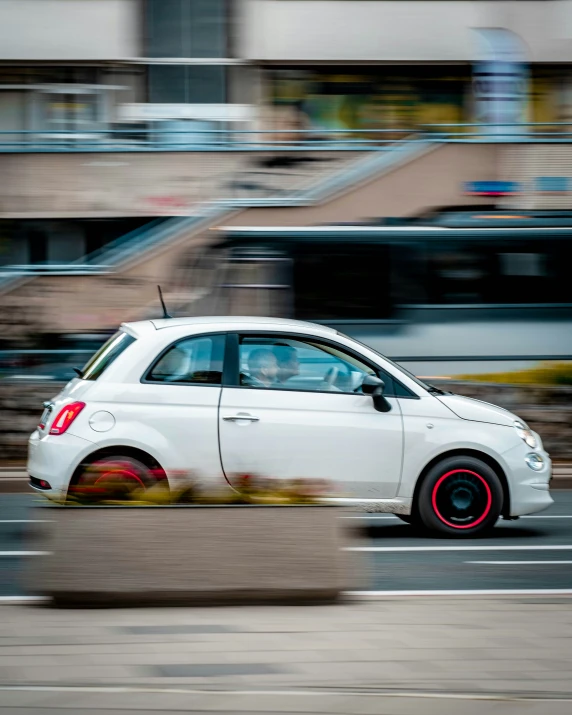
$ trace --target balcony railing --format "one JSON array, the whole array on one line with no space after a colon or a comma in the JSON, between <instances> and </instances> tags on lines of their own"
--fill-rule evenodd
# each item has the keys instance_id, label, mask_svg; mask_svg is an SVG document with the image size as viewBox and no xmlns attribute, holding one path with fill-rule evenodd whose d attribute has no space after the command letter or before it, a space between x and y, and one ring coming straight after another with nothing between
<instances>
[{"instance_id":1,"label":"balcony railing","mask_svg":"<svg viewBox=\"0 0 572 715\"><path fill-rule=\"evenodd\" d=\"M457 142L531 142L554 143L572 141L572 123L523 123L519 124L443 124L421 125L415 128L359 129L328 130L320 129L195 129L157 129L152 127L121 129L103 129L86 132L13 130L0 132L0 153L67 152L166 152L189 151L358 151L384 150L396 142L416 138L440 143Z\"/></svg>"}]
</instances>

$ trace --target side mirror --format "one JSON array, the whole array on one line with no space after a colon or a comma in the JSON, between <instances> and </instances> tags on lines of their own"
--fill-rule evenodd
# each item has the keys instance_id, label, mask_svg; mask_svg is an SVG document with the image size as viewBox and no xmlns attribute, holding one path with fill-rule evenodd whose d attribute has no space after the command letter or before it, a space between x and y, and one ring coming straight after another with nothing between
<instances>
[{"instance_id":1,"label":"side mirror","mask_svg":"<svg viewBox=\"0 0 572 715\"><path fill-rule=\"evenodd\" d=\"M362 391L364 394L372 396L375 409L380 412L388 412L391 410L391 406L384 396L383 393L385 386L385 382L375 375L366 375L362 383Z\"/></svg>"}]
</instances>

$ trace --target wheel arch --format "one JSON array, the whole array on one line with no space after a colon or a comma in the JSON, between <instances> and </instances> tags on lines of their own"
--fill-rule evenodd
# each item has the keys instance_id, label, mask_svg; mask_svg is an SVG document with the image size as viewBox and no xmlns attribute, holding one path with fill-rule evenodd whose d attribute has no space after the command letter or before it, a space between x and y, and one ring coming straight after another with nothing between
<instances>
[{"instance_id":1,"label":"wheel arch","mask_svg":"<svg viewBox=\"0 0 572 715\"><path fill-rule=\"evenodd\" d=\"M166 472L158 460L149 453L141 449L119 444L120 445L107 446L103 448L97 449L85 456L77 465L72 475L69 485L72 486L76 484L80 477L85 466L95 462L106 457L117 456L124 456L136 459L155 472L159 480L167 479Z\"/></svg>"},{"instance_id":2,"label":"wheel arch","mask_svg":"<svg viewBox=\"0 0 572 715\"><path fill-rule=\"evenodd\" d=\"M416 509L418 496L422 483L431 469L437 464L445 459L453 457L471 457L479 459L490 467L497 475L501 484L503 492L503 503L501 513L502 517L509 517L511 512L511 498L509 485L505 472L497 460L486 453L475 449L463 448L452 450L444 452L436 456L424 466L416 481L412 502L412 511Z\"/></svg>"}]
</instances>

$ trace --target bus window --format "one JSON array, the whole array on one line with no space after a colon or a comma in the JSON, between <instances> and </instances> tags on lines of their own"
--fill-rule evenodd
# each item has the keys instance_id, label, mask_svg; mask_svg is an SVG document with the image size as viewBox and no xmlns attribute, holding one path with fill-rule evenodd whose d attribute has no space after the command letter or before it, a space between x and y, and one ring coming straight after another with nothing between
<instances>
[{"instance_id":1,"label":"bus window","mask_svg":"<svg viewBox=\"0 0 572 715\"><path fill-rule=\"evenodd\" d=\"M338 245L333 242L300 247L294 257L294 285L295 317L301 319L379 319L388 317L391 312L390 287L390 253L387 247L382 245L358 246Z\"/></svg>"}]
</instances>

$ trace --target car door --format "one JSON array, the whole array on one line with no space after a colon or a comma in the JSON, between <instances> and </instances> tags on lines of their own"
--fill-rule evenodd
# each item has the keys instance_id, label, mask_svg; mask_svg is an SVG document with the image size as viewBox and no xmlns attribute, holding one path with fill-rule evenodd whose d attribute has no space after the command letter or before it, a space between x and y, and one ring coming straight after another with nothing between
<instances>
[{"instance_id":1,"label":"car door","mask_svg":"<svg viewBox=\"0 0 572 715\"><path fill-rule=\"evenodd\" d=\"M234 371L227 371L230 381L223 386L219 415L219 430L222 464L228 480L240 474L253 474L273 478L309 478L329 480L346 496L365 498L390 498L396 495L401 475L403 435L402 418L398 400L393 397L389 383L387 400L391 409L383 413L376 410L371 397L360 392L364 375L376 373L376 369L355 353L332 341L310 336L297 336L290 334L245 334L229 336L227 359L234 361Z\"/></svg>"}]
</instances>

